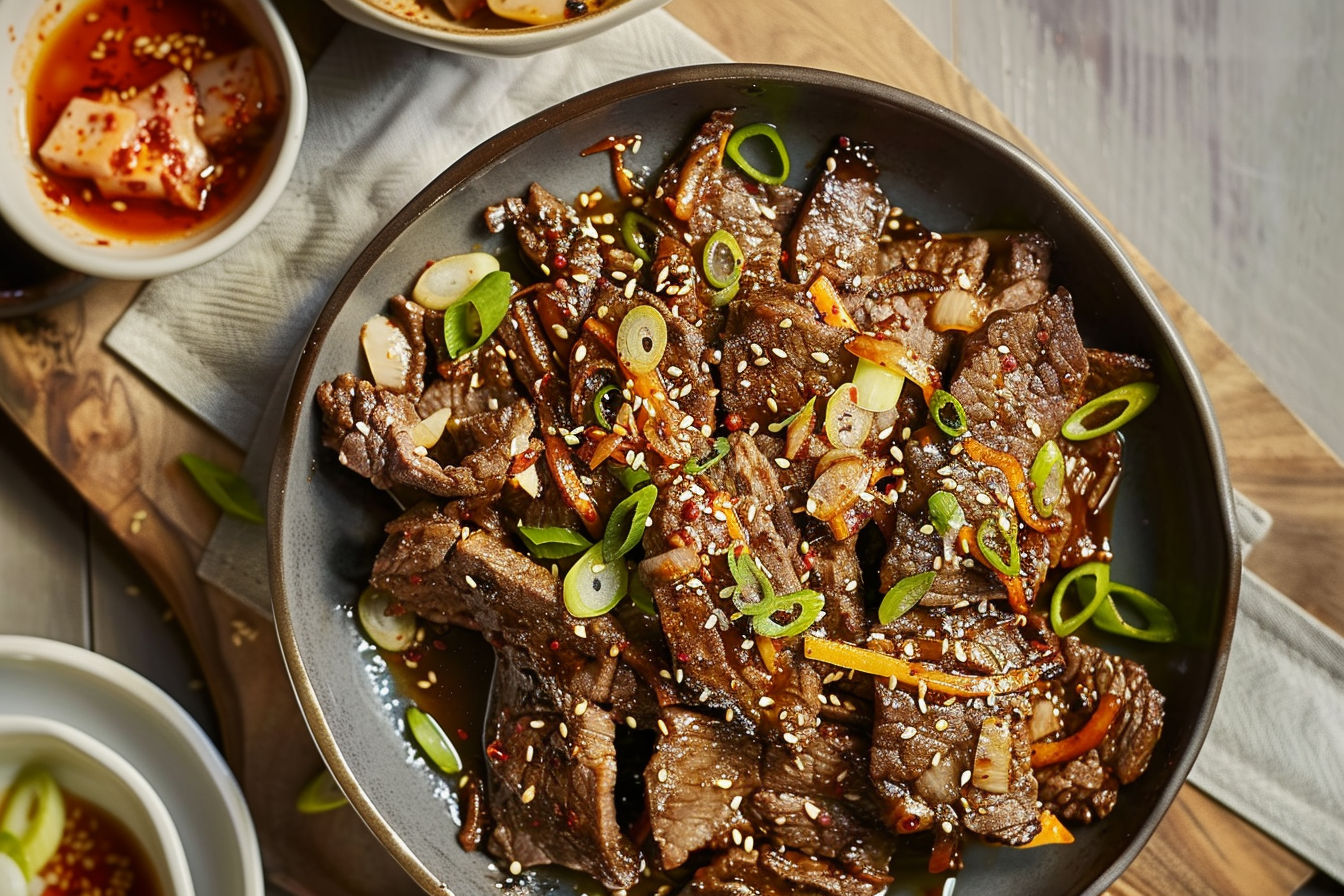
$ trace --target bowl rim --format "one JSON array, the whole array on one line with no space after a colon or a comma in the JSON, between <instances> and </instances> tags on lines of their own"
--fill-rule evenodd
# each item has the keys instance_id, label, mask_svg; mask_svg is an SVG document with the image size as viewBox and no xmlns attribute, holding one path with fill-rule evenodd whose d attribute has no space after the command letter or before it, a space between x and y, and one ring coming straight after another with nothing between
<instances>
[{"instance_id":1,"label":"bowl rim","mask_svg":"<svg viewBox=\"0 0 1344 896\"><path fill-rule=\"evenodd\" d=\"M194 887L186 854L175 823L159 795L137 769L117 752L76 727L60 721L37 716L21 714L0 714L0 752L4 749L4 742L10 737L33 736L61 742L125 785L140 803L150 818L171 882L170 896L194 896ZM152 846L141 843L142 848L153 857ZM116 807L100 806L104 810L116 814ZM115 816L125 824L124 817Z\"/></svg>"},{"instance_id":2,"label":"bowl rim","mask_svg":"<svg viewBox=\"0 0 1344 896\"><path fill-rule=\"evenodd\" d=\"M107 279L144 280L177 273L210 261L230 249L255 229L276 204L291 178L306 129L308 104L306 77L298 51L284 21L270 0L234 0L257 8L269 34L276 42L287 87L285 115L271 139L280 141L273 165L259 191L238 216L217 233L186 249L173 249L175 239L145 245L163 248L163 254L140 257L124 257L116 253L121 247L102 248L79 243L50 224L46 212L35 204L27 184L14 185L8 190L0 190L0 214L19 237L48 258L76 272Z\"/></svg>"},{"instance_id":3,"label":"bowl rim","mask_svg":"<svg viewBox=\"0 0 1344 896\"><path fill-rule=\"evenodd\" d=\"M983 144L1022 171L1075 219L1107 258L1171 351L1177 372L1188 391L1208 452L1220 519L1217 533L1227 546L1227 592L1217 632L1208 690L1199 706L1189 743L1173 762L1171 776L1154 801L1152 810L1111 864L1081 892L1081 896L1101 896L1144 848L1183 786L1208 733L1226 670L1241 581L1241 547L1234 530L1235 512L1227 461L1210 397L1180 335L1153 292L1110 233L1067 187L1027 152L982 125L934 101L896 87L842 73L801 67L752 63L715 63L654 71L614 82L547 108L488 139L438 175L379 232L353 262L319 313L299 360L285 407L281 432L269 479L267 533L270 581L275 622L286 666L310 731L331 772L362 819L393 856L427 892L451 892L446 883L434 876L383 818L355 779L320 705L317 692L299 650L283 573L286 482L320 349L332 323L371 268L414 221L467 180L557 124L617 102L692 83L770 81L803 84L858 93L905 108Z\"/></svg>"}]
</instances>

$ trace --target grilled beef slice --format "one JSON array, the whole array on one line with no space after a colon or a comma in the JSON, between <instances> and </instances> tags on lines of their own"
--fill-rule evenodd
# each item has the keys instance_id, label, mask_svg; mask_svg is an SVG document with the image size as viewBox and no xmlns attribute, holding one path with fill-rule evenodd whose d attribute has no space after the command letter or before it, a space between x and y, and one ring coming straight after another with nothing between
<instances>
[{"instance_id":1,"label":"grilled beef slice","mask_svg":"<svg viewBox=\"0 0 1344 896\"><path fill-rule=\"evenodd\" d=\"M878 240L891 206L877 182L878 169L872 160L874 146L841 137L829 154L810 191L799 208L786 242L793 281L805 283L824 261L840 271L842 282L851 282L855 275L865 281L871 277L878 264Z\"/></svg>"}]
</instances>

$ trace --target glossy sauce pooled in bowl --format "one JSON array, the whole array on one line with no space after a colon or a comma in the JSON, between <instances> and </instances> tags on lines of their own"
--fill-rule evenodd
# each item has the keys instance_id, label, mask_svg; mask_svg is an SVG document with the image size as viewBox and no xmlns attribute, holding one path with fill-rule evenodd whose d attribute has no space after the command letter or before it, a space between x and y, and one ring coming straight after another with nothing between
<instances>
[{"instance_id":1,"label":"glossy sauce pooled in bowl","mask_svg":"<svg viewBox=\"0 0 1344 896\"><path fill-rule=\"evenodd\" d=\"M96 232L120 239L159 241L194 232L222 218L245 193L256 174L281 103L275 63L227 8L211 0L90 0L40 36L42 44L28 84L26 124L30 149L40 168L43 191L59 210Z\"/></svg>"}]
</instances>

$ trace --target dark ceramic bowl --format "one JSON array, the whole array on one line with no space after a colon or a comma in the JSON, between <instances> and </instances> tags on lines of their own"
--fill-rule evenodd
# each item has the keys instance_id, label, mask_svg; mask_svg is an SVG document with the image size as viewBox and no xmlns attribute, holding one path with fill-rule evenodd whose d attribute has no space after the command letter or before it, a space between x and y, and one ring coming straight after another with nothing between
<instances>
[{"instance_id":1,"label":"dark ceramic bowl","mask_svg":"<svg viewBox=\"0 0 1344 896\"><path fill-rule=\"evenodd\" d=\"M744 121L769 120L780 126L794 160L793 185L802 186L834 136L843 134L875 144L885 193L936 231L1033 224L1057 241L1055 280L1071 289L1086 343L1152 357L1162 389L1160 401L1126 428L1128 447L1113 531L1116 577L1160 597L1176 613L1181 639L1167 646L1093 639L1146 664L1168 701L1167 727L1145 776L1122 792L1116 810L1102 822L1079 830L1073 846L1030 850L972 846L957 892L1051 896L1101 893L1139 852L1179 790L1205 736L1222 677L1232 626L1240 569L1226 465L1207 396L1178 336L1151 293L1102 227L1045 171L1008 143L938 105L892 88L842 75L785 67L721 65L656 73L613 84L547 110L485 143L438 177L381 232L345 276L316 323L292 388L270 490L271 573L277 624L293 683L311 729L331 769L370 828L426 890L470 896L493 894L501 877L485 854L462 852L455 842L457 809L450 783L426 767L408 744L402 719L407 700L361 635L350 609L361 589L394 507L320 445L314 390L320 382L360 367L359 326L394 294L408 292L425 260L480 247L507 247L512 237L489 234L481 210L504 197L522 195L534 179L568 197L611 181L605 157L580 158L580 150L608 134L642 133L641 165L658 168L711 109L737 106ZM464 713L479 714L491 677L488 661L467 666L447 685ZM534 892L580 892L572 880L539 871L524 876ZM929 881L897 881L892 893L917 884L924 893Z\"/></svg>"}]
</instances>

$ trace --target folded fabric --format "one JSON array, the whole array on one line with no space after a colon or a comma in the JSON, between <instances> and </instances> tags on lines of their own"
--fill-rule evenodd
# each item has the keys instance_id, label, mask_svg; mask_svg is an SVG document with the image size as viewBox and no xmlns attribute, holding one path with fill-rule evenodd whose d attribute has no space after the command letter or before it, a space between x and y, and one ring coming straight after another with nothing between
<instances>
[{"instance_id":1,"label":"folded fabric","mask_svg":"<svg viewBox=\"0 0 1344 896\"><path fill-rule=\"evenodd\" d=\"M310 124L291 182L274 210L254 233L213 263L150 283L109 334L105 344L241 448L248 448L270 393L296 348L304 342L322 304L362 248L394 214L445 168L485 139L532 114L579 93L642 72L726 59L665 11L653 12L584 42L527 59L482 59L437 52L347 24L310 74Z\"/></svg>"}]
</instances>

